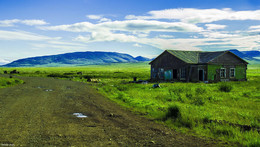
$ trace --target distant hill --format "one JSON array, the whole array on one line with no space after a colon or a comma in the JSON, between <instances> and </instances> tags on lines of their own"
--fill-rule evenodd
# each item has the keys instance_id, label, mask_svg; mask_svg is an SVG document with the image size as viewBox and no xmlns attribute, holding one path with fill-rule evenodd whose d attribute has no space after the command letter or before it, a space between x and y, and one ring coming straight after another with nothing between
<instances>
[{"instance_id":1,"label":"distant hill","mask_svg":"<svg viewBox=\"0 0 260 147\"><path fill-rule=\"evenodd\" d=\"M145 57L139 56L135 58L137 61L151 61L151 59Z\"/></svg>"},{"instance_id":2,"label":"distant hill","mask_svg":"<svg viewBox=\"0 0 260 147\"><path fill-rule=\"evenodd\" d=\"M255 58L260 58L260 51L243 51L241 52L248 56Z\"/></svg>"},{"instance_id":3,"label":"distant hill","mask_svg":"<svg viewBox=\"0 0 260 147\"><path fill-rule=\"evenodd\" d=\"M143 57L139 56L135 58L133 56L126 54L119 53L113 52L75 52L73 53L69 53L56 55L44 56L35 57L20 59L12 62L3 66L8 67L39 67L64 66L75 66L94 65L100 64L117 63L135 62L146 61L150 61L150 59Z\"/></svg>"}]
</instances>

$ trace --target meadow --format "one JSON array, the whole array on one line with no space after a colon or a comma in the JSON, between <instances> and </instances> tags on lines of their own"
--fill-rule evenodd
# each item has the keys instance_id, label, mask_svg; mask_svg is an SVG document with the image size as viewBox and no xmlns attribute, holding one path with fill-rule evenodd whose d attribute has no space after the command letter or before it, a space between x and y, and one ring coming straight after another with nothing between
<instances>
[{"instance_id":1,"label":"meadow","mask_svg":"<svg viewBox=\"0 0 260 147\"><path fill-rule=\"evenodd\" d=\"M142 83L131 83L133 77L137 77L137 80L148 80L150 77L150 65L145 61L144 63L131 63L104 65L97 65L82 67L75 67L23 68L0 68L0 75L5 70L10 71L17 69L21 76L35 76L59 78L88 83L95 87L101 93L113 101L126 108L131 110L135 113L145 116L155 121L178 131L191 134L202 137L207 137L215 139L237 143L247 146L260 146L260 69L260 65L249 65L247 72L248 81L217 83L184 83L180 82L168 83L160 83L160 88L153 88L154 82ZM88 79L95 79L91 83Z\"/></svg>"},{"instance_id":2,"label":"meadow","mask_svg":"<svg viewBox=\"0 0 260 147\"><path fill-rule=\"evenodd\" d=\"M12 78L8 77L9 78L5 77L0 77L0 88L3 88L16 85L18 84L22 84L24 82L21 80L16 78Z\"/></svg>"}]
</instances>

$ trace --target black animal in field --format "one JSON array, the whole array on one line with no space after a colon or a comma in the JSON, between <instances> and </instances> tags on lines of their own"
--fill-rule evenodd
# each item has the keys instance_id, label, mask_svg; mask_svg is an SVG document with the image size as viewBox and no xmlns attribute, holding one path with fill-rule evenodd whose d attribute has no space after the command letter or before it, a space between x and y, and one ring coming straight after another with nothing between
<instances>
[{"instance_id":1,"label":"black animal in field","mask_svg":"<svg viewBox=\"0 0 260 147\"><path fill-rule=\"evenodd\" d=\"M9 73L11 74L19 74L20 72L16 70L14 70Z\"/></svg>"}]
</instances>

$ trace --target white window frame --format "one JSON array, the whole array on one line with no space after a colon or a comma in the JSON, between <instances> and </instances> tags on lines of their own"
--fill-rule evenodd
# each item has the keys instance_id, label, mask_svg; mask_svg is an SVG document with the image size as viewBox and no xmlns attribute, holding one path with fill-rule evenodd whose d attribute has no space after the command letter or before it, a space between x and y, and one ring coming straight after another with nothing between
<instances>
[{"instance_id":1,"label":"white window frame","mask_svg":"<svg viewBox=\"0 0 260 147\"><path fill-rule=\"evenodd\" d=\"M234 78L235 77L235 68L230 68L230 78ZM232 74L232 70L233 70L233 74ZM233 76L232 76L233 75Z\"/></svg>"},{"instance_id":2,"label":"white window frame","mask_svg":"<svg viewBox=\"0 0 260 147\"><path fill-rule=\"evenodd\" d=\"M227 78L226 77L226 68L221 68L220 71L220 78ZM224 77L222 75L222 70L224 70Z\"/></svg>"}]
</instances>

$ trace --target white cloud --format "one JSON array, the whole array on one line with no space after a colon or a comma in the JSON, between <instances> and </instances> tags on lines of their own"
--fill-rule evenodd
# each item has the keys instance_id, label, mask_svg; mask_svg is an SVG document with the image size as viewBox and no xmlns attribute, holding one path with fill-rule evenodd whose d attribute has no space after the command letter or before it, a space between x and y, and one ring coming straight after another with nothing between
<instances>
[{"instance_id":1,"label":"white cloud","mask_svg":"<svg viewBox=\"0 0 260 147\"><path fill-rule=\"evenodd\" d=\"M102 18L98 21L101 22L109 22L113 20L106 18Z\"/></svg>"},{"instance_id":2,"label":"white cloud","mask_svg":"<svg viewBox=\"0 0 260 147\"><path fill-rule=\"evenodd\" d=\"M90 32L99 30L118 31L140 32L147 33L154 31L161 32L199 32L203 30L204 29L193 24L191 24L180 22L163 22L151 20L128 20L124 21L120 21L104 22L96 24L95 24L88 22L84 22L68 25L51 26L39 27L44 30L54 30L59 31L64 30L62 31L79 32Z\"/></svg>"},{"instance_id":3,"label":"white cloud","mask_svg":"<svg viewBox=\"0 0 260 147\"><path fill-rule=\"evenodd\" d=\"M137 47L142 47L140 44L136 43L132 46Z\"/></svg>"},{"instance_id":4,"label":"white cloud","mask_svg":"<svg viewBox=\"0 0 260 147\"><path fill-rule=\"evenodd\" d=\"M93 42L110 41L127 42L136 42L137 40L137 38L135 36L122 34L123 33L113 33L109 31L104 31L102 32L92 32L91 35L83 36L79 36L75 39L76 41L87 42Z\"/></svg>"},{"instance_id":5,"label":"white cloud","mask_svg":"<svg viewBox=\"0 0 260 147\"><path fill-rule=\"evenodd\" d=\"M247 32L251 33L254 33L256 35L260 35L260 25L256 26L250 26L249 29L251 29Z\"/></svg>"},{"instance_id":6,"label":"white cloud","mask_svg":"<svg viewBox=\"0 0 260 147\"><path fill-rule=\"evenodd\" d=\"M222 29L226 28L226 25L212 24L205 24L205 26L206 26L208 30L213 30Z\"/></svg>"},{"instance_id":7,"label":"white cloud","mask_svg":"<svg viewBox=\"0 0 260 147\"><path fill-rule=\"evenodd\" d=\"M174 38L174 36L172 35L160 35L157 37L162 38Z\"/></svg>"},{"instance_id":8,"label":"white cloud","mask_svg":"<svg viewBox=\"0 0 260 147\"><path fill-rule=\"evenodd\" d=\"M250 26L249 29L260 29L260 25L256 25L258 26Z\"/></svg>"},{"instance_id":9,"label":"white cloud","mask_svg":"<svg viewBox=\"0 0 260 147\"><path fill-rule=\"evenodd\" d=\"M34 34L29 32L19 31L10 31L0 30L0 39L3 40L29 40L36 41L43 40L47 40L56 39L54 38L53 38L45 36Z\"/></svg>"},{"instance_id":10,"label":"white cloud","mask_svg":"<svg viewBox=\"0 0 260 147\"><path fill-rule=\"evenodd\" d=\"M40 25L44 25L49 24L43 20L21 20L20 22L27 25L31 26Z\"/></svg>"},{"instance_id":11,"label":"white cloud","mask_svg":"<svg viewBox=\"0 0 260 147\"><path fill-rule=\"evenodd\" d=\"M101 15L86 15L87 18L97 20L101 19L103 16Z\"/></svg>"},{"instance_id":12,"label":"white cloud","mask_svg":"<svg viewBox=\"0 0 260 147\"><path fill-rule=\"evenodd\" d=\"M20 21L21 20L15 19L11 19L13 20L0 20L0 27L9 27L14 26L14 23L16 23Z\"/></svg>"},{"instance_id":13,"label":"white cloud","mask_svg":"<svg viewBox=\"0 0 260 147\"><path fill-rule=\"evenodd\" d=\"M81 23L77 23L70 25L66 25L50 26L45 26L39 27L40 29L45 30L61 31L76 32L90 32L95 30L95 25L89 22L79 22Z\"/></svg>"},{"instance_id":14,"label":"white cloud","mask_svg":"<svg viewBox=\"0 0 260 147\"><path fill-rule=\"evenodd\" d=\"M86 22L81 22L72 24L53 26L44 26L38 27L43 30L66 31L70 32L81 33L73 40L86 43L110 41L121 42L132 42L134 46L138 47L141 44L151 45L152 46L163 49L195 50L201 50L200 46L215 46L228 47L233 46L239 49L250 49L259 47L259 42L257 42L257 35L251 35L248 32L260 30L260 26L252 26L247 30L219 31L222 29L226 29L226 25L210 23L212 22L222 20L260 20L260 10L250 11L234 11L230 9L196 9L189 8L185 9L172 9L157 11L151 11L145 16L139 16L129 15L125 17L128 20L115 21L105 18L101 15L88 15L87 18L97 20L96 23ZM202 26L203 25L208 29L203 29ZM195 23L208 23L206 24L197 24Z\"/></svg>"},{"instance_id":15,"label":"white cloud","mask_svg":"<svg viewBox=\"0 0 260 147\"><path fill-rule=\"evenodd\" d=\"M11 61L4 59L0 59L0 65L3 65L11 62Z\"/></svg>"},{"instance_id":16,"label":"white cloud","mask_svg":"<svg viewBox=\"0 0 260 147\"><path fill-rule=\"evenodd\" d=\"M11 20L0 20L0 27L11 27L18 23L27 25L32 26L40 25L44 25L49 24L43 20L35 20L37 19L29 20L25 20L13 19Z\"/></svg>"},{"instance_id":17,"label":"white cloud","mask_svg":"<svg viewBox=\"0 0 260 147\"><path fill-rule=\"evenodd\" d=\"M103 15L86 15L87 18L95 20L100 20L97 22L107 22L111 21L111 19L103 17Z\"/></svg>"},{"instance_id":18,"label":"white cloud","mask_svg":"<svg viewBox=\"0 0 260 147\"><path fill-rule=\"evenodd\" d=\"M140 20L149 19L162 19L179 20L183 22L194 23L208 23L216 21L225 20L260 20L260 10L250 11L233 11L233 10L229 8L221 9L202 9L188 8L185 8L181 9L168 9L164 10L152 11L148 12L148 15L144 16L141 16L129 15L124 18L129 19L142 19Z\"/></svg>"},{"instance_id":19,"label":"white cloud","mask_svg":"<svg viewBox=\"0 0 260 147\"><path fill-rule=\"evenodd\" d=\"M238 37L240 36L237 34L231 34L223 32L215 32L211 31L208 31L204 32L199 33L201 34L205 37L208 38L218 38L220 39L223 38L221 39L225 38Z\"/></svg>"}]
</instances>

